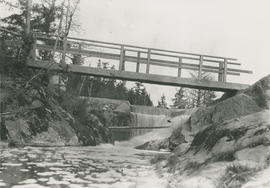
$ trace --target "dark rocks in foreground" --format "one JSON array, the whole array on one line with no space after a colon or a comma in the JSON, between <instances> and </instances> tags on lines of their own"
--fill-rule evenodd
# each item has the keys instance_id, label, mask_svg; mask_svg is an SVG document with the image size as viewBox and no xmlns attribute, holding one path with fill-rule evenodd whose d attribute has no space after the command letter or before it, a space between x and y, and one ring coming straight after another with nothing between
<instances>
[{"instance_id":1,"label":"dark rocks in foreground","mask_svg":"<svg viewBox=\"0 0 270 188\"><path fill-rule=\"evenodd\" d=\"M53 88L42 86L42 84L37 87L31 85L26 88L23 83L18 81L14 78L8 78L5 82L1 82L0 96L1 108L0 130L1 140L4 141L9 142L9 146L14 147L29 145L32 146L62 146L85 145L95 145L106 142L111 142L109 131L106 127L108 120L107 115L114 113L108 109L97 109L93 104L85 103L85 99L71 96L59 96L55 93Z\"/></svg>"}]
</instances>

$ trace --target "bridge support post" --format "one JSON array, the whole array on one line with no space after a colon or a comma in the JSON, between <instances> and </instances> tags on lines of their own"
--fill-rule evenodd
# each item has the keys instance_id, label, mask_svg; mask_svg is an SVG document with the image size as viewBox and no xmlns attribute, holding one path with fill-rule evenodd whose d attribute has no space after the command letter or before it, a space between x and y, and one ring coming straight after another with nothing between
<instances>
[{"instance_id":1,"label":"bridge support post","mask_svg":"<svg viewBox=\"0 0 270 188\"><path fill-rule=\"evenodd\" d=\"M223 78L223 82L226 82L227 72L227 65L228 61L225 57L224 62L224 67Z\"/></svg>"},{"instance_id":2,"label":"bridge support post","mask_svg":"<svg viewBox=\"0 0 270 188\"><path fill-rule=\"evenodd\" d=\"M137 52L137 58L136 71L138 74L140 67L140 52Z\"/></svg>"},{"instance_id":3,"label":"bridge support post","mask_svg":"<svg viewBox=\"0 0 270 188\"><path fill-rule=\"evenodd\" d=\"M81 53L78 57L78 60L79 64L80 64L84 63L82 61L82 57ZM82 48L82 44L80 42L79 44L79 52L81 52Z\"/></svg>"},{"instance_id":4,"label":"bridge support post","mask_svg":"<svg viewBox=\"0 0 270 188\"><path fill-rule=\"evenodd\" d=\"M179 61L178 70L178 77L181 77L181 75L182 67L181 69L182 63L182 59L183 58L179 57Z\"/></svg>"},{"instance_id":5,"label":"bridge support post","mask_svg":"<svg viewBox=\"0 0 270 188\"><path fill-rule=\"evenodd\" d=\"M203 60L203 56L200 56L199 63L199 69L198 76L198 80L201 80L202 78L202 70Z\"/></svg>"},{"instance_id":6,"label":"bridge support post","mask_svg":"<svg viewBox=\"0 0 270 188\"><path fill-rule=\"evenodd\" d=\"M224 79L223 74L223 62L221 62L219 63L219 67L218 80L219 82L223 82L223 77Z\"/></svg>"},{"instance_id":7,"label":"bridge support post","mask_svg":"<svg viewBox=\"0 0 270 188\"><path fill-rule=\"evenodd\" d=\"M124 61L125 57L126 51L125 49L123 52L123 57L122 70L125 71L125 59Z\"/></svg>"},{"instance_id":8,"label":"bridge support post","mask_svg":"<svg viewBox=\"0 0 270 188\"><path fill-rule=\"evenodd\" d=\"M119 70L120 71L124 70L124 60L125 52L123 44L122 46L121 44L120 55Z\"/></svg>"},{"instance_id":9,"label":"bridge support post","mask_svg":"<svg viewBox=\"0 0 270 188\"><path fill-rule=\"evenodd\" d=\"M146 70L146 74L149 74L150 69L150 65L151 53L151 49L148 49L147 56L147 61Z\"/></svg>"}]
</instances>

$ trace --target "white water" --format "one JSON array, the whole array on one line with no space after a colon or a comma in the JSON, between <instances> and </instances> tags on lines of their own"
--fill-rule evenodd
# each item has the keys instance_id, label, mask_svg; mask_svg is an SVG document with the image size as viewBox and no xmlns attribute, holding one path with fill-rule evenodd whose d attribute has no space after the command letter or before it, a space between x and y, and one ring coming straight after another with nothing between
<instances>
[{"instance_id":1,"label":"white water","mask_svg":"<svg viewBox=\"0 0 270 188\"><path fill-rule=\"evenodd\" d=\"M146 151L133 149L132 147L142 144L150 140L165 138L169 136L175 128L182 125L188 118L188 116L179 116L172 119L168 122L168 117L161 115L144 115L140 114L137 123L142 126L166 125L171 127L167 129L161 129L150 132L143 135L137 136L128 141L115 143L117 145L105 144L94 147L52 147L46 148L34 147L30 147L10 149L0 149L0 187L29 188L50 187L57 188L68 187L111 188L164 188L168 187L168 183L166 179L162 179L156 172L154 166L150 164L150 159L160 152Z\"/></svg>"},{"instance_id":2,"label":"white water","mask_svg":"<svg viewBox=\"0 0 270 188\"><path fill-rule=\"evenodd\" d=\"M129 148L113 146L109 144L93 147L49 147L51 148L28 147L17 149L0 149L0 187L28 188L31 187L37 188L42 187L50 187L57 188L68 187L111 188L167 188L167 181L159 177L154 168L149 161L156 153L147 151L142 151Z\"/></svg>"}]
</instances>

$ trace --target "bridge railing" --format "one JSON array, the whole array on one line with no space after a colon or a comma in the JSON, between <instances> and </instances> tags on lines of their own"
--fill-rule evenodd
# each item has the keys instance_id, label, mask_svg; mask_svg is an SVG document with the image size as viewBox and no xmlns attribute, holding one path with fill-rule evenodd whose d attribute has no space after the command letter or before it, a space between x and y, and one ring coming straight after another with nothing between
<instances>
[{"instance_id":1,"label":"bridge railing","mask_svg":"<svg viewBox=\"0 0 270 188\"><path fill-rule=\"evenodd\" d=\"M193 70L198 71L198 79L202 79L202 72L218 73L218 81L226 82L227 78L227 75L234 75L238 76L242 73L253 73L251 71L233 68L229 67L230 65L237 66L241 65L235 58L215 56L192 53L152 48L143 47L131 45L99 41L70 37L58 38L60 37L51 35L49 36L42 34L35 33L35 37L36 39L33 45L32 58L36 59L36 53L40 50L60 52L62 62L66 62L66 55L68 54L101 58L120 61L118 71L125 71L127 63L131 62L136 64L136 72L140 74L140 65L144 64L146 68L145 74L150 74L150 65L176 68L178 73L178 77L182 77L182 70ZM22 42L14 41L6 41L6 44L13 46L18 46ZM59 41L55 47L55 41ZM194 62L192 64L188 61Z\"/></svg>"},{"instance_id":2,"label":"bridge railing","mask_svg":"<svg viewBox=\"0 0 270 188\"><path fill-rule=\"evenodd\" d=\"M218 81L226 82L227 78L227 75L240 75L240 73L253 73L250 71L228 67L231 65L241 65L235 58L215 56L192 53L175 51L143 47L131 45L107 42L79 38L69 37L58 39L60 46L57 46L56 51L62 53L62 58L65 59L65 54L82 55L119 61L119 66L118 70L124 71L127 63L130 62L136 63L136 72L140 73L140 65L142 64L146 65L146 74L150 74L150 66L152 65L170 67L178 69L178 77L181 77L183 69L198 71L198 79L202 79L202 72L218 73ZM37 50L45 50L52 51L54 46L44 43L36 45ZM37 40L47 40L56 41L56 36L48 36L37 34ZM187 62L190 60L196 63Z\"/></svg>"}]
</instances>

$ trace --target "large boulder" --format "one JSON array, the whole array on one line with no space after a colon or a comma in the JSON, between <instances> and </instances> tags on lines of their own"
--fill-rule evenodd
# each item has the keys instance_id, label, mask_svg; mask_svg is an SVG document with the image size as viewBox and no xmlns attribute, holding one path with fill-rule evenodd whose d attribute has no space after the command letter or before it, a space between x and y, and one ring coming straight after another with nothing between
<instances>
[{"instance_id":1,"label":"large boulder","mask_svg":"<svg viewBox=\"0 0 270 188\"><path fill-rule=\"evenodd\" d=\"M191 187L194 185L197 187L204 187L204 182L209 187L240 187L244 184L244 187L257 187L251 185L257 185L261 187L269 187L269 180L265 181L269 177L270 154L270 112L269 108L270 100L270 74L245 90L239 92L234 96L226 99L212 106L206 107L201 107L191 114L190 119L173 132L169 140L173 138L176 144L173 154L178 157L178 161L174 166L170 166L169 170L177 172L171 177L175 187ZM255 176L256 181L250 179ZM168 158L166 164L170 164L169 160ZM162 165L166 167L163 160Z\"/></svg>"},{"instance_id":2,"label":"large boulder","mask_svg":"<svg viewBox=\"0 0 270 188\"><path fill-rule=\"evenodd\" d=\"M233 119L237 119L243 116L256 113L265 109L269 109L270 99L270 74L245 90L238 92L238 94L232 97L226 99L214 105L206 107L201 107L197 109L191 114L190 119L186 123L182 124L182 128L179 128L173 132L170 139L173 139L175 143L181 144L183 140L180 135L185 135L185 141L192 142L195 135L206 128L213 125L218 125L226 121ZM169 146L172 148L176 147L174 144ZM181 138L177 142L177 137Z\"/></svg>"},{"instance_id":3,"label":"large boulder","mask_svg":"<svg viewBox=\"0 0 270 188\"><path fill-rule=\"evenodd\" d=\"M245 94L251 96L256 103L262 108L268 108L269 110L270 104L270 75L268 75L266 76L257 82L247 89L243 91Z\"/></svg>"},{"instance_id":4,"label":"large boulder","mask_svg":"<svg viewBox=\"0 0 270 188\"><path fill-rule=\"evenodd\" d=\"M1 140L5 140L10 143L9 146L22 146L26 145L45 146L55 146L76 145L80 145L76 134L73 128L74 120L70 114L60 106L56 96L52 88L46 87L39 82L35 82L24 85L25 82L21 79L17 78L6 77L5 82L0 81L1 109L0 130Z\"/></svg>"},{"instance_id":5,"label":"large boulder","mask_svg":"<svg viewBox=\"0 0 270 188\"><path fill-rule=\"evenodd\" d=\"M209 152L209 157L223 155L227 153L233 154L235 159L235 153L246 148L250 149L257 146L262 145L270 145L270 110L265 110L260 112L240 117L241 118L234 119L218 124L214 124L200 131L194 138L191 145L191 151L197 152L201 151L205 151ZM240 156L239 152L237 156Z\"/></svg>"},{"instance_id":6,"label":"large boulder","mask_svg":"<svg viewBox=\"0 0 270 188\"><path fill-rule=\"evenodd\" d=\"M169 142L168 138L164 138L166 139L163 139L152 141L147 142L141 145L135 147L136 149L151 150L158 151L163 150L167 150L169 146Z\"/></svg>"},{"instance_id":7,"label":"large boulder","mask_svg":"<svg viewBox=\"0 0 270 188\"><path fill-rule=\"evenodd\" d=\"M190 119L189 124L192 129L191 131L195 131L196 132L208 125L214 123L218 123L235 118L242 117L240 116L246 115L260 111L261 109L257 104L250 96L244 94L240 94L233 97L227 99L213 106L199 108L196 112L191 115Z\"/></svg>"},{"instance_id":8,"label":"large boulder","mask_svg":"<svg viewBox=\"0 0 270 188\"><path fill-rule=\"evenodd\" d=\"M34 121L38 124L35 125L31 124L33 123L30 116L27 118L22 116L18 117L13 116L6 119L4 123L8 133L8 138L10 142L14 145L19 146L27 145L36 146L59 146L76 145L80 145L78 139L74 130L68 121L64 120L65 119L60 120L56 120L50 119L46 124L38 123L37 119Z\"/></svg>"}]
</instances>

